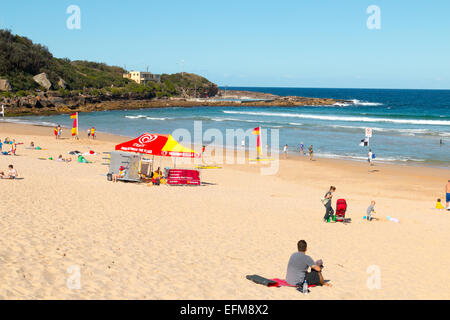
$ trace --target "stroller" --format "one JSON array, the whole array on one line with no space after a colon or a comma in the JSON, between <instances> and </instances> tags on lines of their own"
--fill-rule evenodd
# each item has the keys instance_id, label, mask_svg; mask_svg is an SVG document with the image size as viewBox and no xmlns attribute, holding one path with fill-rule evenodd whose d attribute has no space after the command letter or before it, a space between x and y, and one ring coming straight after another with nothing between
<instances>
[{"instance_id":1,"label":"stroller","mask_svg":"<svg viewBox=\"0 0 450 320\"><path fill-rule=\"evenodd\" d=\"M349 222L350 219L345 219L345 215L347 208L347 204L345 199L338 199L336 203L336 212L335 217L336 215L336 222Z\"/></svg>"}]
</instances>

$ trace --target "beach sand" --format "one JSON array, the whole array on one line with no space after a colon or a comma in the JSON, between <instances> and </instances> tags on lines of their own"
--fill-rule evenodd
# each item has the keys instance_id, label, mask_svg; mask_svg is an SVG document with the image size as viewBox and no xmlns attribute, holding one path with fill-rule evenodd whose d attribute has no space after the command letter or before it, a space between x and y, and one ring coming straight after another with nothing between
<instances>
[{"instance_id":1,"label":"beach sand","mask_svg":"<svg viewBox=\"0 0 450 320\"><path fill-rule=\"evenodd\" d=\"M450 212L434 209L437 198L443 198L445 184L450 177L450 170L432 168L379 164L370 168L367 163L324 159L313 161L299 157L281 160L277 175L260 175L260 165L223 165L222 169L202 170L202 180L210 184L199 187L157 187L140 184L108 182L102 152L113 150L115 144L128 138L98 133L98 140L72 140L65 129L62 140L54 140L53 128L5 123L0 123L0 138L10 137L25 144L18 146L17 156L0 156L0 171L12 163L24 180L1 180L0 259L0 299L450 299L449 281L450 259ZM254 273L268 278L285 278L287 261L301 238L308 242L308 254L325 262L324 277L332 282L333 287L315 287L307 297L292 288L268 288L249 281L244 276ZM351 224L323 223L324 208L320 200L331 185L338 187L333 199L346 198L348 205L347 217L352 219ZM93 164L67 163L40 159L62 155L66 158L71 150L87 151L93 149L100 155L87 157ZM367 285L371 265L380 270L381 289L370 289ZM362 219L371 200L376 200L376 215L383 220L368 222ZM78 267L80 271L80 289L69 289L68 285ZM25 149L31 141L45 150ZM400 223L387 222L386 215L398 218ZM162 166L170 163L166 158Z\"/></svg>"}]
</instances>

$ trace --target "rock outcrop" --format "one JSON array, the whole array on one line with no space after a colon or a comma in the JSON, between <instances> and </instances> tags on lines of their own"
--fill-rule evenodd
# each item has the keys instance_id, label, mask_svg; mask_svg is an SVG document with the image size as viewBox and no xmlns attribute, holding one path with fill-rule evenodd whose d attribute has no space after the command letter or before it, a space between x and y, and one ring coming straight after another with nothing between
<instances>
[{"instance_id":1,"label":"rock outcrop","mask_svg":"<svg viewBox=\"0 0 450 320\"><path fill-rule=\"evenodd\" d=\"M49 90L50 89L52 85L48 78L46 73L41 73L39 74L34 76L33 79L36 82L41 86L47 90Z\"/></svg>"},{"instance_id":2,"label":"rock outcrop","mask_svg":"<svg viewBox=\"0 0 450 320\"><path fill-rule=\"evenodd\" d=\"M6 79L0 79L0 91L11 91L12 89L10 84L8 80Z\"/></svg>"},{"instance_id":3,"label":"rock outcrop","mask_svg":"<svg viewBox=\"0 0 450 320\"><path fill-rule=\"evenodd\" d=\"M22 97L6 98L0 98L0 105L3 104L7 107L9 116L28 115L37 115L58 114L74 112L86 112L110 110L174 107L224 106L226 107L239 106L253 107L264 106L276 107L285 106L312 106L331 105L345 100L321 98L293 97L266 96L260 96L268 99L257 101L227 101L214 98L194 99L188 99L180 97L174 98L156 98L150 94L130 93L114 94L110 92L106 94L95 95L87 93L71 92L62 96L58 91L48 91ZM242 97L241 93L228 91L226 93L235 96ZM245 96L250 95L245 92Z\"/></svg>"},{"instance_id":4,"label":"rock outcrop","mask_svg":"<svg viewBox=\"0 0 450 320\"><path fill-rule=\"evenodd\" d=\"M67 85L65 81L60 77L58 81L58 86L63 89L66 89Z\"/></svg>"}]
</instances>

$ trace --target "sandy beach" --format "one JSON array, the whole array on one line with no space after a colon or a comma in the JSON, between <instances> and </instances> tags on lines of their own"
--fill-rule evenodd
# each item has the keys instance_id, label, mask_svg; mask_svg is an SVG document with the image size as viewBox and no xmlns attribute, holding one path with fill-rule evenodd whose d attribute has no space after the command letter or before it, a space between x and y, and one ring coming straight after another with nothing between
<instances>
[{"instance_id":1,"label":"sandy beach","mask_svg":"<svg viewBox=\"0 0 450 320\"><path fill-rule=\"evenodd\" d=\"M450 176L450 170L426 167L378 164L370 168L367 163L325 159L309 161L307 157L290 157L286 160L280 159L280 169L276 175L261 175L258 165L223 165L222 169L202 170L202 180L208 184L198 187L148 186L144 184L108 182L102 152L113 150L116 143L123 142L128 138L99 133L96 141L83 138L77 141L70 138L68 129L64 130L63 139L55 140L52 128L1 122L0 138L9 137L25 144L18 146L17 156L0 156L0 170L4 171L12 163L23 180L0 180L2 199L0 227L0 299L450 299L449 281L450 257L450 212L434 209L436 198L444 198L444 187ZM244 276L256 274L269 278L285 278L288 260L300 238L308 241L308 254L325 262L324 276L334 287L315 287L307 297L292 288L268 288L249 281ZM337 187L333 202L340 198L347 199L349 224L322 222L324 208L320 200L331 184ZM93 164L69 163L38 159L59 156L67 157L70 150L96 151L99 155L87 157ZM370 290L366 284L370 275L367 271L371 265L380 269L381 288ZM80 270L80 289L68 289L67 281L74 266ZM376 215L381 221L368 222L362 219L371 200L376 200ZM44 150L25 149L32 141ZM398 218L400 223L386 221L386 215ZM165 159L162 165L168 165L170 160Z\"/></svg>"}]
</instances>

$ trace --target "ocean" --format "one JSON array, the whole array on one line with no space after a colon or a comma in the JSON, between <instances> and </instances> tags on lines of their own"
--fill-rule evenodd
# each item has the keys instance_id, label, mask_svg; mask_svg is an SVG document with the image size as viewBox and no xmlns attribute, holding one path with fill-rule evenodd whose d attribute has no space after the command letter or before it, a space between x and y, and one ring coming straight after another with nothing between
<instances>
[{"instance_id":1,"label":"ocean","mask_svg":"<svg viewBox=\"0 0 450 320\"><path fill-rule=\"evenodd\" d=\"M193 134L193 121L202 121L203 130L214 128L224 133L226 129L252 129L260 125L263 130L279 129L279 149L288 144L290 153L298 153L300 143L304 143L306 149L313 144L316 157L337 158L365 161L367 157L368 147L360 147L360 142L365 136L365 128L371 128L373 133L369 146L376 155L376 161L426 165L450 168L450 90L408 90L386 89L338 89L316 88L280 88L228 87L222 89L256 91L285 96L292 95L310 97L344 99L352 102L325 106L287 107L209 107L171 108L107 111L80 114L79 124L81 134L86 134L86 130L92 126L96 127L97 131L135 137L144 132L171 133L176 129L183 128L188 130ZM59 124L70 127L72 122L67 115L54 115L52 116L33 116L8 118L8 121L52 125Z\"/></svg>"}]
</instances>

